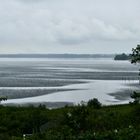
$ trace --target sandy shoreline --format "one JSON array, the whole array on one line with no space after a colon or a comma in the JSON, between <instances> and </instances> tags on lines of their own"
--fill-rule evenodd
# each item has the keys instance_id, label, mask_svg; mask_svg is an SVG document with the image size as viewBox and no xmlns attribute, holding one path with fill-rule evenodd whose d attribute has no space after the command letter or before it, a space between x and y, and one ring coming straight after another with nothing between
<instances>
[{"instance_id":1,"label":"sandy shoreline","mask_svg":"<svg viewBox=\"0 0 140 140\"><path fill-rule=\"evenodd\" d=\"M114 97L115 97L115 99L124 101L125 100L131 100L131 97L130 96L132 95L134 91L139 92L140 92L140 88L139 81L134 82L136 83L127 83L125 84L126 88L119 91L113 93L109 93L109 95L110 95Z\"/></svg>"},{"instance_id":2,"label":"sandy shoreline","mask_svg":"<svg viewBox=\"0 0 140 140\"><path fill-rule=\"evenodd\" d=\"M85 81L85 83L81 84L74 84L61 87L59 87L59 90L53 91L53 90L48 94L32 97L14 99L7 100L6 102L2 102L3 104L12 105L32 105L30 104L37 106L35 105L44 104L52 108L57 107L62 107L68 104L69 105L77 104L83 101L87 102L89 99L94 98L98 98L100 102L104 105L120 104L125 103L129 103L130 99L130 94L134 93L132 92L139 89L140 88L136 86L138 81L135 81L135 85L134 82L132 87L132 83L124 83L124 81L112 80L91 80L89 81ZM105 88L106 86L106 90L104 90Z\"/></svg>"}]
</instances>

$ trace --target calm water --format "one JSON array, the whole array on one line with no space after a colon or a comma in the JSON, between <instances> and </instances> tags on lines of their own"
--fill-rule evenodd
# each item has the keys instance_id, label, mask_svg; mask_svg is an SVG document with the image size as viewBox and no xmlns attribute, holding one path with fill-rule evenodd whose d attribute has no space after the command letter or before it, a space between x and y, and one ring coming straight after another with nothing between
<instances>
[{"instance_id":1,"label":"calm water","mask_svg":"<svg viewBox=\"0 0 140 140\"><path fill-rule=\"evenodd\" d=\"M138 83L138 71L139 67L137 65L133 65L127 61L116 61L109 59L66 59L68 60L60 59L0 59L0 78L1 76L0 85L0 96L8 96L8 101L3 103L19 103L52 102L69 102L78 103L82 101L87 101L92 98L97 98L104 104L114 104L125 103L129 101L128 97L122 100L116 99L115 96L110 96L109 93L114 93L125 90L134 90L134 87L126 85L129 83Z\"/></svg>"}]
</instances>

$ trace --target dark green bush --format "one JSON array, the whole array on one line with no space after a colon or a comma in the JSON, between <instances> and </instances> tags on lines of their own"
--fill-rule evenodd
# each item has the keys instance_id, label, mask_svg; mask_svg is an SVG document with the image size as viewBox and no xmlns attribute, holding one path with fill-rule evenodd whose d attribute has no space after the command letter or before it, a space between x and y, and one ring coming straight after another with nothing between
<instances>
[{"instance_id":1,"label":"dark green bush","mask_svg":"<svg viewBox=\"0 0 140 140\"><path fill-rule=\"evenodd\" d=\"M98 100L99 99L94 98L90 100L89 100L87 104L88 107L95 107L93 108L97 109L101 108L102 105L101 104Z\"/></svg>"}]
</instances>

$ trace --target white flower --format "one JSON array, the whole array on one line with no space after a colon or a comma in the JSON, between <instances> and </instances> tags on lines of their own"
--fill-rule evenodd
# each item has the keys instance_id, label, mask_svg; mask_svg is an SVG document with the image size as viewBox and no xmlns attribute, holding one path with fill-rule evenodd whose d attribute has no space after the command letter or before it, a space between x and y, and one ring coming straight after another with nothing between
<instances>
[{"instance_id":1,"label":"white flower","mask_svg":"<svg viewBox=\"0 0 140 140\"><path fill-rule=\"evenodd\" d=\"M67 113L68 117L71 117L73 115L69 112Z\"/></svg>"},{"instance_id":2,"label":"white flower","mask_svg":"<svg viewBox=\"0 0 140 140\"><path fill-rule=\"evenodd\" d=\"M116 129L113 131L116 133L118 133L118 130Z\"/></svg>"}]
</instances>

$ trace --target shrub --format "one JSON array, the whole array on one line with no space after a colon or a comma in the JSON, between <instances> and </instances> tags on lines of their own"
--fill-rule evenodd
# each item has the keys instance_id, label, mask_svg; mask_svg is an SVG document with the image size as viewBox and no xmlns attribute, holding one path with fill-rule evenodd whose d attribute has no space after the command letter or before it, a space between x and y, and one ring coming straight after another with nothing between
<instances>
[{"instance_id":1,"label":"shrub","mask_svg":"<svg viewBox=\"0 0 140 140\"><path fill-rule=\"evenodd\" d=\"M101 108L102 105L101 104L98 100L99 99L94 98L90 100L89 100L87 104L88 107L93 107L97 109Z\"/></svg>"},{"instance_id":2,"label":"shrub","mask_svg":"<svg viewBox=\"0 0 140 140\"><path fill-rule=\"evenodd\" d=\"M133 101L134 104L139 104L140 102L140 93L138 93L134 91L132 95L131 96L132 99L134 99L134 103Z\"/></svg>"}]
</instances>

